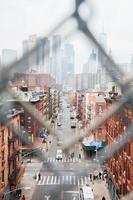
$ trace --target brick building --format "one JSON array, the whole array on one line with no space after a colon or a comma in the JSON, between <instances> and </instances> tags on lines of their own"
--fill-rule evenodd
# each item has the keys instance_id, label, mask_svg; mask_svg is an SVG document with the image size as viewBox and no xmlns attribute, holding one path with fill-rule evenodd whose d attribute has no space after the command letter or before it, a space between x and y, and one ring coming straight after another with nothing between
<instances>
[{"instance_id":1,"label":"brick building","mask_svg":"<svg viewBox=\"0 0 133 200\"><path fill-rule=\"evenodd\" d=\"M36 116L36 111L37 109L38 110L44 120L47 118L47 115L49 111L48 108L48 94L43 92L29 91L27 86L23 86L22 88L21 86L21 91L16 91L16 94L22 99L18 100L17 98L11 99L10 98L9 102L12 103L12 107L17 109L21 111L20 117L20 121L21 129L23 133L23 140L28 141L34 143L35 139L39 136L39 132L40 132L42 128L46 128L44 127L42 127L34 117L35 114ZM24 102L26 104L24 105L29 105L29 102L36 110L32 110L32 113L27 110L23 105ZM27 134L24 133L27 132ZM24 146L24 143L23 144Z\"/></svg>"},{"instance_id":2,"label":"brick building","mask_svg":"<svg viewBox=\"0 0 133 200\"><path fill-rule=\"evenodd\" d=\"M110 192L112 198L116 200L117 199L119 199L121 195L124 195L128 193L133 190L133 140L131 140L116 153L107 161L107 168L109 176L108 179L108 185ZM111 116L107 121L106 125L107 133L106 141L108 145L110 145L116 141L116 138L121 136L121 135L126 133L127 128L133 120L133 115L132 106L129 104L127 104L118 111ZM115 92L112 97L106 99L107 107L108 109L112 104L117 102L119 98Z\"/></svg>"},{"instance_id":3,"label":"brick building","mask_svg":"<svg viewBox=\"0 0 133 200\"><path fill-rule=\"evenodd\" d=\"M14 85L12 86L21 87L23 85L23 81L25 83L30 90L35 90L36 87L41 87L41 88L46 90L47 91L48 91L48 87L50 87L55 84L55 79L49 74L43 74L31 73L27 74L21 73L17 73L14 75L14 79L12 84Z\"/></svg>"},{"instance_id":4,"label":"brick building","mask_svg":"<svg viewBox=\"0 0 133 200\"><path fill-rule=\"evenodd\" d=\"M20 129L20 116L21 112L13 109L6 112L4 119L4 121L0 122L0 155L1 153L0 160L0 199L3 199L4 197L4 192L10 191L10 190L14 189L19 182L21 177L24 172L24 166L21 165L21 158L20 149L22 145L20 138L18 137L14 131L14 128L19 131ZM8 127L7 125L8 123Z\"/></svg>"}]
</instances>

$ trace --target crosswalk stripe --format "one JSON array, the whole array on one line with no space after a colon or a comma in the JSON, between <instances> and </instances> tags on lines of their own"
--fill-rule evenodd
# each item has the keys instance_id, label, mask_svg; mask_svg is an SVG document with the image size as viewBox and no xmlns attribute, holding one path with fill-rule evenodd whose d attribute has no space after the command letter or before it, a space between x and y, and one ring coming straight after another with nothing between
<instances>
[{"instance_id":1,"label":"crosswalk stripe","mask_svg":"<svg viewBox=\"0 0 133 200\"><path fill-rule=\"evenodd\" d=\"M82 177L84 176L82 176L78 177L80 176L75 176L67 175L65 176L41 176L41 179L37 181L37 185L53 185L51 184L56 185L64 184L69 185L67 184L72 185L78 185L78 186L89 184L90 180L89 182L89 177L87 176Z\"/></svg>"},{"instance_id":2,"label":"crosswalk stripe","mask_svg":"<svg viewBox=\"0 0 133 200\"><path fill-rule=\"evenodd\" d=\"M50 184L53 184L54 176L53 177L52 175Z\"/></svg>"},{"instance_id":3,"label":"crosswalk stripe","mask_svg":"<svg viewBox=\"0 0 133 200\"><path fill-rule=\"evenodd\" d=\"M71 158L63 157L63 159L61 160L59 160L54 157L48 157L46 161L44 162L60 162L64 163L63 162L70 163L74 162L72 163L77 162L81 162L81 160L77 157Z\"/></svg>"},{"instance_id":4,"label":"crosswalk stripe","mask_svg":"<svg viewBox=\"0 0 133 200\"><path fill-rule=\"evenodd\" d=\"M56 184L57 180L57 176L55 176L54 180L54 184Z\"/></svg>"},{"instance_id":5,"label":"crosswalk stripe","mask_svg":"<svg viewBox=\"0 0 133 200\"><path fill-rule=\"evenodd\" d=\"M82 176L80 180L81 180L81 185L85 184L84 183L83 178Z\"/></svg>"},{"instance_id":6,"label":"crosswalk stripe","mask_svg":"<svg viewBox=\"0 0 133 200\"><path fill-rule=\"evenodd\" d=\"M66 184L68 184L68 176L66 176Z\"/></svg>"},{"instance_id":7,"label":"crosswalk stripe","mask_svg":"<svg viewBox=\"0 0 133 200\"><path fill-rule=\"evenodd\" d=\"M73 182L75 186L76 184L75 175L74 177L73 175Z\"/></svg>"},{"instance_id":8,"label":"crosswalk stripe","mask_svg":"<svg viewBox=\"0 0 133 200\"><path fill-rule=\"evenodd\" d=\"M64 184L64 176L62 176L62 184Z\"/></svg>"},{"instance_id":9,"label":"crosswalk stripe","mask_svg":"<svg viewBox=\"0 0 133 200\"><path fill-rule=\"evenodd\" d=\"M58 176L58 184L60 184L61 178L62 177Z\"/></svg>"},{"instance_id":10,"label":"crosswalk stripe","mask_svg":"<svg viewBox=\"0 0 133 200\"><path fill-rule=\"evenodd\" d=\"M46 176L45 177L44 175L42 184L44 185L45 184Z\"/></svg>"},{"instance_id":11,"label":"crosswalk stripe","mask_svg":"<svg viewBox=\"0 0 133 200\"><path fill-rule=\"evenodd\" d=\"M70 184L72 184L72 178L73 177L69 176Z\"/></svg>"},{"instance_id":12,"label":"crosswalk stripe","mask_svg":"<svg viewBox=\"0 0 133 200\"><path fill-rule=\"evenodd\" d=\"M48 176L46 182L47 186L48 185L50 177L51 176Z\"/></svg>"},{"instance_id":13,"label":"crosswalk stripe","mask_svg":"<svg viewBox=\"0 0 133 200\"><path fill-rule=\"evenodd\" d=\"M38 183L40 186L42 179L42 175Z\"/></svg>"}]
</instances>

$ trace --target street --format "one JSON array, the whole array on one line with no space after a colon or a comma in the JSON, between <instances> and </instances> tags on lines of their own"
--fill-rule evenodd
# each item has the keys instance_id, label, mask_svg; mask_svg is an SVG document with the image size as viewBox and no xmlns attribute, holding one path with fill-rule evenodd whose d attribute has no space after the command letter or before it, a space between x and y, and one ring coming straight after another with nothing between
<instances>
[{"instance_id":1,"label":"street","mask_svg":"<svg viewBox=\"0 0 133 200\"><path fill-rule=\"evenodd\" d=\"M48 152L46 152L46 144L44 144L44 153L47 154L47 159L43 162L39 163L36 159L36 161L28 164L25 172L25 176L32 178L34 183L34 189L32 195L28 196L28 200L32 199L33 200L40 200L44 199L49 200L79 200L79 191L81 187L87 184L91 185L93 188L93 184L90 180L89 174L93 172L89 170L89 163L91 163L91 160L87 160L83 157L83 153L80 159L78 154L81 153L81 148L80 144L76 144L71 148L67 154L63 153L63 157L62 160L57 160L56 155L57 149L61 148L58 144L57 146L59 140L63 142L69 137L75 134L80 134L78 127L72 129L70 125L71 125L70 112L70 108L67 108L67 104L64 100L63 105L63 111L60 115L61 126L57 126L58 118L55 122L55 133L57 133L58 137L55 135L47 140L48 146ZM79 173L84 165L84 174ZM94 199L100 199L96 194ZM74 154L73 158L70 154ZM36 179L33 178L36 176ZM40 172L40 178L39 174Z\"/></svg>"}]
</instances>

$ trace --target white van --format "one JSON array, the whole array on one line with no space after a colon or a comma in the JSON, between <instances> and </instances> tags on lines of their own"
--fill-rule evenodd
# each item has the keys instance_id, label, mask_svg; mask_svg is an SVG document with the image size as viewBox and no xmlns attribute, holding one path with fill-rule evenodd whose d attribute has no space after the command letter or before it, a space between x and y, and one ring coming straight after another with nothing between
<instances>
[{"instance_id":1,"label":"white van","mask_svg":"<svg viewBox=\"0 0 133 200\"><path fill-rule=\"evenodd\" d=\"M92 188L90 186L86 185L87 186L82 186L84 187L80 188L80 200L94 200L94 196Z\"/></svg>"},{"instance_id":2,"label":"white van","mask_svg":"<svg viewBox=\"0 0 133 200\"><path fill-rule=\"evenodd\" d=\"M57 149L56 158L58 160L62 160L63 158L63 154L62 149Z\"/></svg>"}]
</instances>

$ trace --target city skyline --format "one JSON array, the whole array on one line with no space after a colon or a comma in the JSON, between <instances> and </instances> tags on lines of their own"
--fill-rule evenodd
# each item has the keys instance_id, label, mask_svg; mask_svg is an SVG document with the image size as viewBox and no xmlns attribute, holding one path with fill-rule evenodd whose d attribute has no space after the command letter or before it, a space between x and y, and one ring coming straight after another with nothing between
<instances>
[{"instance_id":1,"label":"city skyline","mask_svg":"<svg viewBox=\"0 0 133 200\"><path fill-rule=\"evenodd\" d=\"M1 48L16 49L21 56L21 41L29 35L34 33L41 36L43 32L46 33L50 27L58 22L64 14L69 14L73 10L74 4L70 1L65 1L58 0L56 3L52 0L48 2L44 2L41 0L39 0L39 4L36 0L32 1L32 8L30 2L24 1L20 1L19 3L15 0L12 1L12 3L6 0L4 1L2 0L1 3L0 17L1 23L1 39L0 37ZM128 62L133 51L132 44L132 23L130 19L132 18L132 14L131 9L133 4L131 0L121 2L120 0L116 1L112 0L109 7L107 1L103 0L99 2L97 0L93 0L93 4L96 11L96 15L94 15L90 24L92 31L96 35L97 39L100 32L101 32L102 22L104 21L105 32L107 33L109 38L108 45L112 50L114 58L119 62ZM76 34L74 37L70 38L70 42L75 46L76 58L76 71L80 73L82 65L86 62L87 57L91 50L84 42L83 38ZM43 22L43 26L38 26L42 20ZM51 12L49 13L47 8L51 8ZM38 11L36 16L36 9L40 10ZM17 14L19 15L19 19L17 18ZM10 29L10 35L8 34ZM125 12L123 13L123 8ZM23 8L26 6L26 9ZM115 20L115 24L113 23ZM124 21L125 23L121 23ZM7 25L8 23L8 29Z\"/></svg>"}]
</instances>

